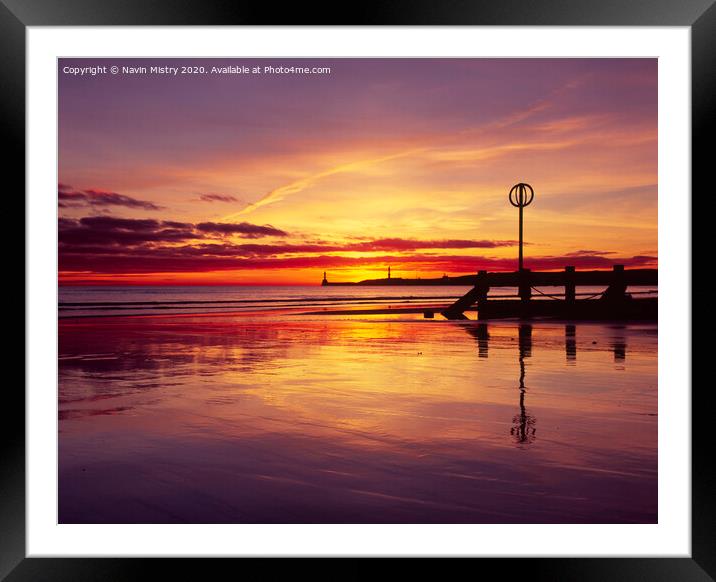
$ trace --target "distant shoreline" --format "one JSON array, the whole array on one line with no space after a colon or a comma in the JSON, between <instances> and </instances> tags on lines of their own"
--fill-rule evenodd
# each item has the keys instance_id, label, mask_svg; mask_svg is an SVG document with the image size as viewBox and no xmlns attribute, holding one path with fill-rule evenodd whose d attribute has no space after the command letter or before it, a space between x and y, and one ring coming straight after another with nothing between
<instances>
[{"instance_id":1,"label":"distant shoreline","mask_svg":"<svg viewBox=\"0 0 716 582\"><path fill-rule=\"evenodd\" d=\"M355 282L332 282L327 280L323 282L321 286L473 286L476 281L476 274L456 276L445 276L438 278L421 278L409 279L396 277L366 280ZM658 285L658 269L626 269L624 273L626 285ZM608 285L613 274L611 270L590 270L588 271L576 271L573 276L577 285ZM519 286L519 272L491 272L487 274L488 285L498 287ZM561 285L564 275L564 271L550 271L548 272L530 272L531 285Z\"/></svg>"}]
</instances>

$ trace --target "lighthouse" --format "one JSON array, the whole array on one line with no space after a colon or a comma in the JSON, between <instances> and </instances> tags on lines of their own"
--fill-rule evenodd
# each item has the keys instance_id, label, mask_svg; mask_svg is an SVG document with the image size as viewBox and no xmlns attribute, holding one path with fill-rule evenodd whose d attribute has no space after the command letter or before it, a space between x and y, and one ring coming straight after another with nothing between
<instances>
[{"instance_id":1,"label":"lighthouse","mask_svg":"<svg viewBox=\"0 0 716 582\"><path fill-rule=\"evenodd\" d=\"M322 283L322 286L326 286L328 283L327 279L326 272L324 271Z\"/></svg>"},{"instance_id":2,"label":"lighthouse","mask_svg":"<svg viewBox=\"0 0 716 582\"><path fill-rule=\"evenodd\" d=\"M391 275L391 269L389 265L388 270L388 278L390 281Z\"/></svg>"}]
</instances>

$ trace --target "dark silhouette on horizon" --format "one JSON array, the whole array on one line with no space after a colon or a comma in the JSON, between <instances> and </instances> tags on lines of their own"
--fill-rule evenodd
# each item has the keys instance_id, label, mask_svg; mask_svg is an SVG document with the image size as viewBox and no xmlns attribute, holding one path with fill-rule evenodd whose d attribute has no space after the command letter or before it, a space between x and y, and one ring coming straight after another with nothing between
<instances>
[{"instance_id":1,"label":"dark silhouette on horizon","mask_svg":"<svg viewBox=\"0 0 716 582\"><path fill-rule=\"evenodd\" d=\"M387 285L404 286L474 286L476 281L475 273L462 275L452 275L444 274L440 277L432 278L408 278L396 277L391 274L391 278L371 279L349 282L335 282L327 281L328 286L383 286ZM607 286L611 282L613 270L601 269L574 271L574 285ZM639 285L651 285L656 286L658 282L658 269L652 268L634 268L624 270L625 281L628 286ZM551 271L531 271L531 284L535 286L563 286L565 282L565 272L561 270ZM519 283L519 271L492 271L487 273L487 283L492 287L517 287Z\"/></svg>"}]
</instances>

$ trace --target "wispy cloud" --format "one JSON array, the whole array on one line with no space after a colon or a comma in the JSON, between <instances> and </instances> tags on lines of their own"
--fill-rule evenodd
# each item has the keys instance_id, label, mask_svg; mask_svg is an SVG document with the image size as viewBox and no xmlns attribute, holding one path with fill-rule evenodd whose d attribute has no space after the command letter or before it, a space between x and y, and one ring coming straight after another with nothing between
<instances>
[{"instance_id":1,"label":"wispy cloud","mask_svg":"<svg viewBox=\"0 0 716 582\"><path fill-rule=\"evenodd\" d=\"M516 143L513 135L505 136L501 142L476 148L465 148L464 137L472 133L473 140L491 132L499 136L499 131L519 126L535 116L552 108L554 98L566 92L576 89L583 81L582 77L568 81L545 97L525 108L510 113L499 119L474 127L465 128L457 133L462 137L456 142L455 136L449 134L438 137L432 135L428 138L419 136L412 138L417 146L378 157L365 158L344 162L278 187L270 191L238 212L224 217L228 221L254 211L261 207L281 201L290 196L301 192L315 185L322 180L339 174L358 173L373 166L412 156L424 157L445 161L473 161L484 160L522 150L558 150L575 145L575 140L527 140L523 143ZM554 131L548 127L543 127L543 133ZM574 119L571 125L579 128L579 123ZM566 127L570 126L568 121Z\"/></svg>"},{"instance_id":2,"label":"wispy cloud","mask_svg":"<svg viewBox=\"0 0 716 582\"><path fill-rule=\"evenodd\" d=\"M226 194L212 193L207 193L199 195L199 200L205 202L222 202L229 203L240 202L235 196Z\"/></svg>"},{"instance_id":3,"label":"wispy cloud","mask_svg":"<svg viewBox=\"0 0 716 582\"><path fill-rule=\"evenodd\" d=\"M201 232L212 233L223 235L239 235L245 238L257 238L263 236L288 236L287 232L276 228L270 225L256 225L245 222L237 223L224 223L204 222L196 225L197 230Z\"/></svg>"},{"instance_id":4,"label":"wispy cloud","mask_svg":"<svg viewBox=\"0 0 716 582\"><path fill-rule=\"evenodd\" d=\"M254 239L264 237L284 237L287 233L270 225L256 225L244 222L238 224L230 223L216 223L208 222L196 224L174 221L162 221L151 219L134 219L105 216L91 216L78 219L61 218L58 225L59 231L60 254L67 251L67 245L79 246L86 245L140 245L164 243L174 243L191 240L232 236L248 239Z\"/></svg>"},{"instance_id":5,"label":"wispy cloud","mask_svg":"<svg viewBox=\"0 0 716 582\"><path fill-rule=\"evenodd\" d=\"M264 206L283 200L287 196L298 193L313 185L323 179L334 175L360 171L374 165L408 156L422 150L420 149L412 149L370 159L363 159L344 163L291 182L272 190L237 213L229 215L224 220L231 220Z\"/></svg>"}]
</instances>

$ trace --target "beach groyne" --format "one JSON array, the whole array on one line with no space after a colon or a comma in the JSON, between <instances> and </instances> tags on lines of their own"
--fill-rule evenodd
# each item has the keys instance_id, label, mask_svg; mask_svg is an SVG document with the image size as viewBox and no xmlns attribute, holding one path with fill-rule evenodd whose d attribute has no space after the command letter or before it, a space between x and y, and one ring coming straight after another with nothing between
<instances>
[{"instance_id":1,"label":"beach groyne","mask_svg":"<svg viewBox=\"0 0 716 582\"><path fill-rule=\"evenodd\" d=\"M625 320L630 319L647 320L656 319L658 310L658 299L654 297L636 299L626 290L631 285L637 285L622 265L614 265L612 271L600 272L596 277L593 271L588 277L580 277L584 273L577 272L574 266L566 266L563 271L552 274L545 283L544 273L533 273L528 268L516 272L517 295L513 297L489 298L491 276L487 271L478 271L473 288L441 313L446 319L465 319L464 312L475 304L482 319L513 317L525 318L540 317L553 317L567 319L602 319ZM577 288L581 285L607 285L603 292L593 293L586 297L578 298ZM564 293L545 293L537 289L537 285L563 286ZM651 282L646 285L658 283L658 273L653 273ZM533 290L545 300L533 301Z\"/></svg>"}]
</instances>

